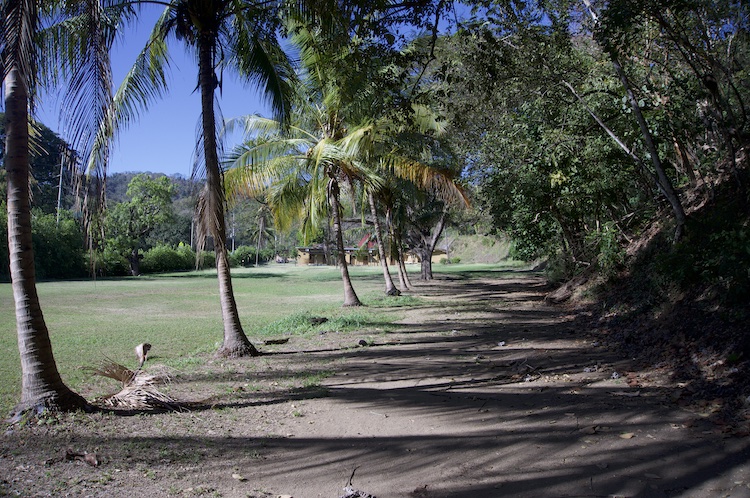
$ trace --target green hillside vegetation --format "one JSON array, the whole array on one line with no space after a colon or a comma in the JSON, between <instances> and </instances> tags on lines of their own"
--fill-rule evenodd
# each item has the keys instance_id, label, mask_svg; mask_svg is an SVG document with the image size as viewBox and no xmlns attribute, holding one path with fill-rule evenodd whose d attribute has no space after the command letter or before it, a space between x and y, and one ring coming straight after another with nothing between
<instances>
[{"instance_id":1,"label":"green hillside vegetation","mask_svg":"<svg viewBox=\"0 0 750 498\"><path fill-rule=\"evenodd\" d=\"M451 261L467 264L488 264L506 262L510 257L511 247L511 243L507 238L487 235L460 235L451 239L449 254ZM438 249L445 250L445 238L438 243Z\"/></svg>"},{"instance_id":2,"label":"green hillside vegetation","mask_svg":"<svg viewBox=\"0 0 750 498\"><path fill-rule=\"evenodd\" d=\"M685 238L673 245L669 227L657 222L629 246L626 263L616 275L606 279L594 279L579 289L578 298L590 304L594 319L590 324L602 341L649 366L659 366L670 379L686 386L679 399L686 404L700 404L721 398L720 413L731 421L733 414L745 407L750 389L750 336L747 325L750 321L750 220L747 207L750 199L744 186L750 178L745 165L735 178L729 175L710 187L709 199L693 195L693 203L687 203L690 216Z\"/></svg>"}]
</instances>

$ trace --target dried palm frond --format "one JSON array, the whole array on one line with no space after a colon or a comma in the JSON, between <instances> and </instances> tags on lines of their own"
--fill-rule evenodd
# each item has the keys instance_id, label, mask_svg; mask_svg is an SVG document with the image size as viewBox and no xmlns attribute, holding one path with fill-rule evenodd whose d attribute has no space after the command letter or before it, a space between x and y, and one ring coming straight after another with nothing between
<instances>
[{"instance_id":1,"label":"dried palm frond","mask_svg":"<svg viewBox=\"0 0 750 498\"><path fill-rule=\"evenodd\" d=\"M123 386L128 385L135 378L136 373L128 368L108 359L102 361L98 367L87 367L83 369L90 371L93 374L113 379L121 382Z\"/></svg>"},{"instance_id":2,"label":"dried palm frond","mask_svg":"<svg viewBox=\"0 0 750 498\"><path fill-rule=\"evenodd\" d=\"M180 405L178 401L161 392L151 385L127 385L120 392L102 399L103 405L115 408L138 409L178 409Z\"/></svg>"},{"instance_id":3,"label":"dried palm frond","mask_svg":"<svg viewBox=\"0 0 750 498\"><path fill-rule=\"evenodd\" d=\"M122 383L122 389L116 393L96 400L105 406L115 408L138 409L176 409L181 405L178 401L159 391L156 386L160 384L165 384L169 382L169 377L166 373L154 374L148 374L140 370L133 371L122 365L108 359L101 363L99 367L87 368L91 373L116 380Z\"/></svg>"}]
</instances>

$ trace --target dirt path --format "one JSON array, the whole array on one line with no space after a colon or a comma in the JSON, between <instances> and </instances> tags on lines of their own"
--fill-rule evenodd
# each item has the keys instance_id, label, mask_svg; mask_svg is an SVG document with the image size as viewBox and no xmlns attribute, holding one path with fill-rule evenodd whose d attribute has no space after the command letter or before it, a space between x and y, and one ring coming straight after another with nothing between
<instances>
[{"instance_id":1,"label":"dirt path","mask_svg":"<svg viewBox=\"0 0 750 498\"><path fill-rule=\"evenodd\" d=\"M548 497L621 496L750 497L750 438L729 437L698 415L682 410L669 399L671 393L589 338L573 316L543 303L543 280L521 272L508 279L440 280L416 287L428 304L409 311L396 333L380 335L366 347L341 349L360 337L324 338L315 350L297 355L293 341L249 367L247 360L211 364L206 370L180 379L181 389L200 391L203 383L224 386L226 394L211 407L198 411L144 416L78 415L77 423L5 433L0 448L0 496L19 492L24 496L116 496L339 497L353 472L352 488L380 497ZM69 447L98 453L103 463L95 469L79 462L47 462L50 453ZM325 376L321 386L290 390L284 386L316 375Z\"/></svg>"}]
</instances>

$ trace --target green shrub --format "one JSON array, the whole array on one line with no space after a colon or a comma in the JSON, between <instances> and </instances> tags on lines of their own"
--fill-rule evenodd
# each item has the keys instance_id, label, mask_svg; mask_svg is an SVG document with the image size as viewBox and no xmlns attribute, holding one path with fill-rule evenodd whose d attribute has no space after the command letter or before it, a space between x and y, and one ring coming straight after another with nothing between
<instances>
[{"instance_id":1,"label":"green shrub","mask_svg":"<svg viewBox=\"0 0 750 498\"><path fill-rule=\"evenodd\" d=\"M204 251L196 256L198 260L198 268L215 268L216 264L216 257L214 251Z\"/></svg>"},{"instance_id":2,"label":"green shrub","mask_svg":"<svg viewBox=\"0 0 750 498\"><path fill-rule=\"evenodd\" d=\"M84 246L84 241L81 228L68 212L63 212L58 224L56 215L50 214L44 214L35 210L32 215L32 238L34 254L36 276L40 279L55 279L78 278L86 276L86 264ZM0 215L0 245L0 279L9 280L9 268L7 236L7 208L2 203Z\"/></svg>"},{"instance_id":3,"label":"green shrub","mask_svg":"<svg viewBox=\"0 0 750 498\"><path fill-rule=\"evenodd\" d=\"M625 252L619 241L619 232L613 222L607 222L602 226L600 230L590 233L586 238L587 243L595 247L597 251L596 259L598 268L601 275L608 277L614 276L625 261Z\"/></svg>"},{"instance_id":4,"label":"green shrub","mask_svg":"<svg viewBox=\"0 0 750 498\"><path fill-rule=\"evenodd\" d=\"M140 268L142 273L160 273L192 270L195 266L193 254L189 247L182 245L176 249L166 245L158 245L145 252Z\"/></svg>"},{"instance_id":5,"label":"green shrub","mask_svg":"<svg viewBox=\"0 0 750 498\"><path fill-rule=\"evenodd\" d=\"M255 248L249 246L244 245L237 247L234 251L229 254L230 264L233 267L249 267L254 265L256 252Z\"/></svg>"},{"instance_id":6,"label":"green shrub","mask_svg":"<svg viewBox=\"0 0 750 498\"><path fill-rule=\"evenodd\" d=\"M462 258L458 257L454 257L456 258L440 258L439 263L443 265L454 264L459 264Z\"/></svg>"},{"instance_id":7,"label":"green shrub","mask_svg":"<svg viewBox=\"0 0 750 498\"><path fill-rule=\"evenodd\" d=\"M41 279L54 279L77 278L85 276L86 272L84 257L84 241L81 229L75 221L68 216L62 216L58 223L55 215L34 213L32 220L32 234L34 249L36 276Z\"/></svg>"},{"instance_id":8,"label":"green shrub","mask_svg":"<svg viewBox=\"0 0 750 498\"><path fill-rule=\"evenodd\" d=\"M110 249L106 249L101 251L90 252L86 254L87 265L90 271L94 271L96 276L101 277L112 277L130 275L130 266L127 260L120 254ZM93 256L93 262L91 260Z\"/></svg>"}]
</instances>

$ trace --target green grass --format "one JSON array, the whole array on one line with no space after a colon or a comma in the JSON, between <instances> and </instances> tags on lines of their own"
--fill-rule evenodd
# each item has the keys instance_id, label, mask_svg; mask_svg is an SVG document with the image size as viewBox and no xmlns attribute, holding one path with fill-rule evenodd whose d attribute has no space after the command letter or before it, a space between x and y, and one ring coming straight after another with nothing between
<instances>
[{"instance_id":1,"label":"green grass","mask_svg":"<svg viewBox=\"0 0 750 498\"><path fill-rule=\"evenodd\" d=\"M100 382L80 367L94 366L106 358L135 368L134 346L142 342L150 342L153 346L151 357L157 362L182 369L203 363L205 355L215 352L223 338L216 275L208 271L131 278L79 281L41 282L38 286L41 305L50 334L58 368L66 383L87 397L101 394L107 384ZM342 308L343 292L339 271L334 268L281 265L233 270L233 284L243 326L251 341L262 341L264 337L290 334L286 323L296 323L309 316L320 316L330 319L319 329L311 327L293 329L294 333L350 330L354 328L385 325L391 319L380 307ZM0 359L0 417L5 416L19 400L21 378L11 284L3 283L0 287L0 346L5 353ZM350 269L356 290L365 304L380 297L383 288L381 275L377 267L357 267Z\"/></svg>"},{"instance_id":2,"label":"green grass","mask_svg":"<svg viewBox=\"0 0 750 498\"><path fill-rule=\"evenodd\" d=\"M150 356L154 361L181 370L201 365L219 346L223 337L216 277L214 272L206 271L131 278L84 281L44 282L37 284L41 305L50 334L58 368L66 384L89 399L107 392L112 387L107 380L93 377L81 368L95 366L106 358L134 368L136 364L133 348L143 341L153 345ZM384 297L381 269L377 267L354 267L350 269L355 289L366 308L342 308L343 290L339 270L328 267L299 267L292 265L270 265L264 268L233 269L233 285L244 329L252 342L261 343L264 339L282 336L352 331L381 333L389 330L399 308L423 304L419 298L404 296L396 298ZM21 379L11 285L0 283L0 345L6 353L0 357L0 417L5 416L19 400ZM500 276L497 272L508 269L494 265L434 265L434 271L464 278L475 276ZM326 317L328 321L319 325L311 325L310 317Z\"/></svg>"}]
</instances>

